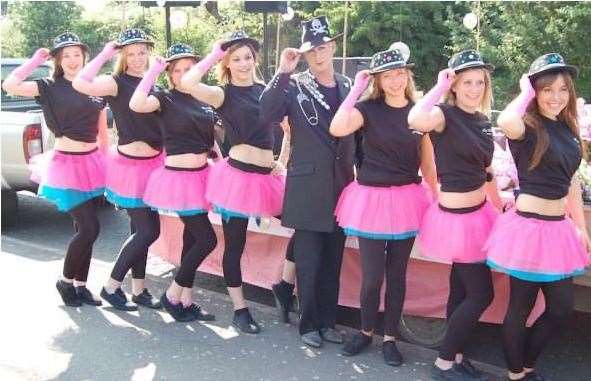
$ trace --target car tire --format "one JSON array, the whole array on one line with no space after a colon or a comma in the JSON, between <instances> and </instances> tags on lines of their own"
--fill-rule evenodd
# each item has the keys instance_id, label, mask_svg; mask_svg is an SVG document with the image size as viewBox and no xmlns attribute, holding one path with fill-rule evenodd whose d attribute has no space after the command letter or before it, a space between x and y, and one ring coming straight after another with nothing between
<instances>
[{"instance_id":1,"label":"car tire","mask_svg":"<svg viewBox=\"0 0 591 381\"><path fill-rule=\"evenodd\" d=\"M1 224L3 228L9 227L13 226L16 222L18 217L18 197L16 192L12 190L2 190L1 195Z\"/></svg>"}]
</instances>

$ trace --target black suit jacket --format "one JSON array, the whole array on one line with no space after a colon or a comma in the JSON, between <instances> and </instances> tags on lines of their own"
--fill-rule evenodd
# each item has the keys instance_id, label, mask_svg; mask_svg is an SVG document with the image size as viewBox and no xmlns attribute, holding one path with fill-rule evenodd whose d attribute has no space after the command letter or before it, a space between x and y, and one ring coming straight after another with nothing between
<instances>
[{"instance_id":1,"label":"black suit jacket","mask_svg":"<svg viewBox=\"0 0 591 381\"><path fill-rule=\"evenodd\" d=\"M332 232L335 228L334 210L341 192L345 186L353 180L353 164L355 145L355 140L353 135L342 138L335 138L330 135L329 129L333 114L317 102L304 86L298 88L296 82L299 74L292 75L279 72L269 83L261 97L261 114L269 123L281 121L286 114L288 116L291 132L291 151L287 171L286 189L282 217L282 225L290 228L322 232ZM335 79L338 87L340 101L345 98L351 88L351 79L335 73ZM315 126L310 121L310 116L318 115L318 122Z\"/></svg>"}]
</instances>

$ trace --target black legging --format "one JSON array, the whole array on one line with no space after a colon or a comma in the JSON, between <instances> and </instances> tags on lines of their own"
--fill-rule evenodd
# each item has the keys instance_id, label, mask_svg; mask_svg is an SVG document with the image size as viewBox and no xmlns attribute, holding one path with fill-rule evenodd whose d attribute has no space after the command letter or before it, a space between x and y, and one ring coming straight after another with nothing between
<instances>
[{"instance_id":1,"label":"black legging","mask_svg":"<svg viewBox=\"0 0 591 381\"><path fill-rule=\"evenodd\" d=\"M491 273L490 268L483 263L453 263L450 275L450 290L447 308L447 331L438 356L443 360L454 361L457 353L463 353L463 349L473 330L476 326L482 314L492 301L494 296Z\"/></svg>"},{"instance_id":2,"label":"black legging","mask_svg":"<svg viewBox=\"0 0 591 381\"><path fill-rule=\"evenodd\" d=\"M288 243L288 245L286 251L286 255L285 259L288 261L293 262L295 262L294 255L294 239L293 234Z\"/></svg>"},{"instance_id":3,"label":"black legging","mask_svg":"<svg viewBox=\"0 0 591 381\"><path fill-rule=\"evenodd\" d=\"M88 274L92 252L92 247L98 236L100 228L95 206L94 200L90 200L68 211L73 219L76 232L69 243L64 261L63 272L64 279L74 279L81 282L86 282Z\"/></svg>"},{"instance_id":4,"label":"black legging","mask_svg":"<svg viewBox=\"0 0 591 381\"><path fill-rule=\"evenodd\" d=\"M241 264L240 264L246 241L246 236L248 224L248 219L236 217L232 217L228 220L222 217L222 222L224 237L223 269L224 277L227 287L239 287L242 285Z\"/></svg>"},{"instance_id":5,"label":"black legging","mask_svg":"<svg viewBox=\"0 0 591 381\"><path fill-rule=\"evenodd\" d=\"M175 278L176 283L183 287L192 288L196 270L203 261L215 248L217 244L217 238L207 214L200 214L200 215L180 217L184 224L183 243L183 249L181 259L181 263Z\"/></svg>"},{"instance_id":6,"label":"black legging","mask_svg":"<svg viewBox=\"0 0 591 381\"><path fill-rule=\"evenodd\" d=\"M384 315L384 335L394 336L397 331L402 311L406 289L406 273L408 261L414 242L415 238L400 240L374 240L359 237L359 242L362 270L362 283L360 297L362 329L367 332L374 330L380 302L380 294L385 272L386 276L385 306Z\"/></svg>"},{"instance_id":7,"label":"black legging","mask_svg":"<svg viewBox=\"0 0 591 381\"><path fill-rule=\"evenodd\" d=\"M533 368L538 357L553 335L565 326L574 307L574 293L572 277L559 281L541 283L525 281L510 276L510 298L508 310L504 320L502 331L503 346L508 367L511 372L518 373L522 372L524 368ZM545 311L536 321L528 333L526 326L526 321L535 303L539 289L543 292L545 300Z\"/></svg>"},{"instance_id":8,"label":"black legging","mask_svg":"<svg viewBox=\"0 0 591 381\"><path fill-rule=\"evenodd\" d=\"M160 223L158 213L148 208L131 208L126 210L130 218L131 229L132 231L130 236L123 245L111 274L111 278L121 283L128 271L132 268L132 275L134 279L144 279L147 256L149 247L158 237L160 233Z\"/></svg>"}]
</instances>

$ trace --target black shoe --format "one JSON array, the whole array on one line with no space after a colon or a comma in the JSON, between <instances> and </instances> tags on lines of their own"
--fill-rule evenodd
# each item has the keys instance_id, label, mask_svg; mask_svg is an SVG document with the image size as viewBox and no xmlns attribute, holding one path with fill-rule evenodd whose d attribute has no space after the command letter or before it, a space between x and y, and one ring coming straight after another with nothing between
<instances>
[{"instance_id":1,"label":"black shoe","mask_svg":"<svg viewBox=\"0 0 591 381\"><path fill-rule=\"evenodd\" d=\"M75 287L76 292L78 296L78 297L83 304L86 304L94 306L100 306L102 305L102 301L97 297L90 292L86 287L87 286L77 286L79 287Z\"/></svg>"},{"instance_id":2,"label":"black shoe","mask_svg":"<svg viewBox=\"0 0 591 381\"><path fill-rule=\"evenodd\" d=\"M159 300L151 295L147 288L144 288L140 294L132 296L132 301L138 305L141 305L148 308L155 309L161 309L162 306Z\"/></svg>"},{"instance_id":3,"label":"black shoe","mask_svg":"<svg viewBox=\"0 0 591 381\"><path fill-rule=\"evenodd\" d=\"M360 353L372 343L372 336L368 336L362 333L363 332L358 332L351 337L345 344L341 350L341 354L345 356L352 356L356 355Z\"/></svg>"},{"instance_id":4,"label":"black shoe","mask_svg":"<svg viewBox=\"0 0 591 381\"><path fill-rule=\"evenodd\" d=\"M110 304L116 309L123 311L136 311L138 308L136 304L128 301L126 296L124 292L123 292L121 288L117 288L114 293L111 294L107 292L105 288L103 287L100 294L101 297Z\"/></svg>"},{"instance_id":5,"label":"black shoe","mask_svg":"<svg viewBox=\"0 0 591 381\"><path fill-rule=\"evenodd\" d=\"M293 286L283 280L279 283L272 285L272 290L274 297L275 301L275 305L284 323L290 323L289 313L293 308L293 302L294 298L293 291Z\"/></svg>"},{"instance_id":6,"label":"black shoe","mask_svg":"<svg viewBox=\"0 0 591 381\"><path fill-rule=\"evenodd\" d=\"M257 334L261 331L260 327L252 317L247 307L239 310L234 311L234 315L232 325L239 329L242 333Z\"/></svg>"},{"instance_id":7,"label":"black shoe","mask_svg":"<svg viewBox=\"0 0 591 381\"><path fill-rule=\"evenodd\" d=\"M193 303L189 306L184 308L186 312L186 313L191 314L195 317L195 320L202 321L214 321L216 316L204 310L198 305L194 303Z\"/></svg>"},{"instance_id":8,"label":"black shoe","mask_svg":"<svg viewBox=\"0 0 591 381\"><path fill-rule=\"evenodd\" d=\"M486 379L478 377L474 377L467 374L459 370L455 363L451 368L447 370L443 370L433 364L431 371L431 376L433 380L446 381L481 381Z\"/></svg>"},{"instance_id":9,"label":"black shoe","mask_svg":"<svg viewBox=\"0 0 591 381\"><path fill-rule=\"evenodd\" d=\"M176 304L171 303L165 292L161 297L160 300L162 306L176 321L183 322L188 322L196 320L195 316L187 311L180 302Z\"/></svg>"},{"instance_id":10,"label":"black shoe","mask_svg":"<svg viewBox=\"0 0 591 381\"><path fill-rule=\"evenodd\" d=\"M528 373L526 373L525 377L520 380L527 381L550 381L550 379L546 378L540 374L539 374L534 371Z\"/></svg>"},{"instance_id":11,"label":"black shoe","mask_svg":"<svg viewBox=\"0 0 591 381\"><path fill-rule=\"evenodd\" d=\"M382 350L385 363L388 365L396 367L403 365L403 358L396 345L395 341L389 340L383 342Z\"/></svg>"},{"instance_id":12,"label":"black shoe","mask_svg":"<svg viewBox=\"0 0 591 381\"><path fill-rule=\"evenodd\" d=\"M456 363L455 366L457 370L472 377L476 378L485 379L482 377L485 377L484 373L472 365L472 363L467 359L463 359L461 363Z\"/></svg>"},{"instance_id":13,"label":"black shoe","mask_svg":"<svg viewBox=\"0 0 591 381\"><path fill-rule=\"evenodd\" d=\"M74 307L78 307L82 305L82 302L76 292L75 288L72 283L68 283L62 280L58 280L56 283L56 287L63 301L66 306Z\"/></svg>"},{"instance_id":14,"label":"black shoe","mask_svg":"<svg viewBox=\"0 0 591 381\"><path fill-rule=\"evenodd\" d=\"M315 348L319 348L321 347L323 342L319 332L317 331L312 331L301 335L301 341L308 346Z\"/></svg>"},{"instance_id":15,"label":"black shoe","mask_svg":"<svg viewBox=\"0 0 591 381\"><path fill-rule=\"evenodd\" d=\"M319 332L320 335L323 340L332 343L337 344L341 344L344 342L343 335L338 331L334 328L321 328Z\"/></svg>"}]
</instances>

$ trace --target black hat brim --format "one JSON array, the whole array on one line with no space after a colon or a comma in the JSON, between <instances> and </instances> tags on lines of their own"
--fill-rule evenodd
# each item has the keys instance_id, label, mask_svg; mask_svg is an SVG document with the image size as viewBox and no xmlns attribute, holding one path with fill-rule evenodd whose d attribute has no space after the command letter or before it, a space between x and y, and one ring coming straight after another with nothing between
<instances>
[{"instance_id":1,"label":"black hat brim","mask_svg":"<svg viewBox=\"0 0 591 381\"><path fill-rule=\"evenodd\" d=\"M489 72L493 72L495 68L493 65L485 63L476 63L472 64L468 64L462 67L453 69L456 74L469 70L474 69L483 68L489 71Z\"/></svg>"},{"instance_id":2,"label":"black hat brim","mask_svg":"<svg viewBox=\"0 0 591 381\"><path fill-rule=\"evenodd\" d=\"M82 48L85 52L89 52L89 47L85 44L81 42L76 42L72 41L70 42L66 42L57 46L50 50L50 55L53 57L62 49L66 47L73 46L78 46Z\"/></svg>"},{"instance_id":3,"label":"black hat brim","mask_svg":"<svg viewBox=\"0 0 591 381\"><path fill-rule=\"evenodd\" d=\"M343 33L340 33L324 41L318 41L314 43L309 42L308 46L306 43L303 43L298 50L299 53L305 53L315 48L316 47L326 44L335 40L343 35Z\"/></svg>"},{"instance_id":4,"label":"black hat brim","mask_svg":"<svg viewBox=\"0 0 591 381\"><path fill-rule=\"evenodd\" d=\"M578 76L579 70L576 66L563 64L559 66L551 66L549 65L535 72L527 74L531 82L538 78L546 74L558 72L569 72L574 79Z\"/></svg>"},{"instance_id":5,"label":"black hat brim","mask_svg":"<svg viewBox=\"0 0 591 381\"><path fill-rule=\"evenodd\" d=\"M185 58L191 58L197 60L197 61L200 60L200 57L194 54L188 53L181 53L172 56L168 58L166 58L166 62L173 62L173 61Z\"/></svg>"},{"instance_id":6,"label":"black hat brim","mask_svg":"<svg viewBox=\"0 0 591 381\"><path fill-rule=\"evenodd\" d=\"M398 62L390 62L372 69L369 69L369 74L374 75L383 72L396 69L408 68L409 69L414 67L416 65L413 63L407 63L401 64Z\"/></svg>"},{"instance_id":7,"label":"black hat brim","mask_svg":"<svg viewBox=\"0 0 591 381\"><path fill-rule=\"evenodd\" d=\"M148 45L151 47L155 46L153 41L142 38L135 38L137 39L133 39L127 40L123 42L117 42L116 44L118 49L120 49L126 46L134 44L144 44Z\"/></svg>"},{"instance_id":8,"label":"black hat brim","mask_svg":"<svg viewBox=\"0 0 591 381\"><path fill-rule=\"evenodd\" d=\"M229 48L233 45L243 42L244 42L250 45L258 52L260 49L260 43L256 40L252 38L248 37L244 37L244 38L231 39L222 43L221 46L222 50L226 51Z\"/></svg>"}]
</instances>

